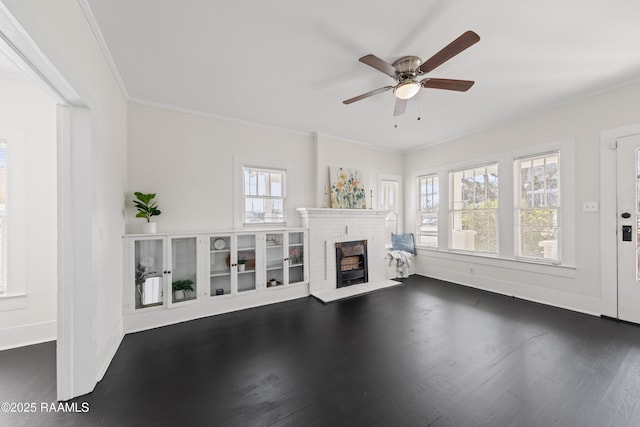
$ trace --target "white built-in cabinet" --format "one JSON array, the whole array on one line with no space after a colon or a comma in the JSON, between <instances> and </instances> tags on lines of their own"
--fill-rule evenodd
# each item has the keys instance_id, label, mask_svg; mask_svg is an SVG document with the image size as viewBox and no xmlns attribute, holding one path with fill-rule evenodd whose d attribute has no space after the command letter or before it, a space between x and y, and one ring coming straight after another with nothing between
<instances>
[{"instance_id":1,"label":"white built-in cabinet","mask_svg":"<svg viewBox=\"0 0 640 427\"><path fill-rule=\"evenodd\" d=\"M289 299L309 293L298 289L293 292L277 294L278 290L308 285L307 229L270 229L253 231L228 231L209 233L150 235L132 235L124 237L125 272L123 297L125 319L159 311L168 312L148 317L158 321L132 322L132 331L207 315L209 307L212 314ZM172 310L181 314L173 315L171 309L186 307L182 310ZM181 286L180 292L173 289Z\"/></svg>"}]
</instances>

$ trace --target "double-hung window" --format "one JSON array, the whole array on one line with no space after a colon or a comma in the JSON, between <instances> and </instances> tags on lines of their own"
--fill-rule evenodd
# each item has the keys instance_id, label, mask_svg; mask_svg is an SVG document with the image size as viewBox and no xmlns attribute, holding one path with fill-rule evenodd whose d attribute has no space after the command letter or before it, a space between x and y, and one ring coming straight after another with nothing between
<instances>
[{"instance_id":1,"label":"double-hung window","mask_svg":"<svg viewBox=\"0 0 640 427\"><path fill-rule=\"evenodd\" d=\"M286 172L283 170L249 167L243 167L243 225L270 224L285 224L285 188Z\"/></svg>"},{"instance_id":2,"label":"double-hung window","mask_svg":"<svg viewBox=\"0 0 640 427\"><path fill-rule=\"evenodd\" d=\"M516 235L517 247L516 256L553 262L560 262L559 236L560 232L559 222L560 206L560 177L559 162L560 154L558 151L524 158L516 159L514 163L516 180L516 217L517 231Z\"/></svg>"},{"instance_id":3,"label":"double-hung window","mask_svg":"<svg viewBox=\"0 0 640 427\"><path fill-rule=\"evenodd\" d=\"M417 217L418 221L417 226L417 245L429 247L438 247L438 220L439 198L439 191L438 176L434 174L430 175L420 176L417 178L418 198L417 204L418 208L418 212Z\"/></svg>"},{"instance_id":4,"label":"double-hung window","mask_svg":"<svg viewBox=\"0 0 640 427\"><path fill-rule=\"evenodd\" d=\"M450 172L450 245L451 249L497 254L498 247L498 163L487 164Z\"/></svg>"}]
</instances>

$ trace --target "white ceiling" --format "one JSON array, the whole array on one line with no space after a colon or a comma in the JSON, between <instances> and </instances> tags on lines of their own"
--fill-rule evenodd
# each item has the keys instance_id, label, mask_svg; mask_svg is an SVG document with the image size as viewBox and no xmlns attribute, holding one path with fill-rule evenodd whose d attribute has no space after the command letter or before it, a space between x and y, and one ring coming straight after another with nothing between
<instances>
[{"instance_id":1,"label":"white ceiling","mask_svg":"<svg viewBox=\"0 0 640 427\"><path fill-rule=\"evenodd\" d=\"M640 80L640 0L543 0L522 2L510 0L409 0L381 1L330 0L318 1L282 0L268 1L224 0L87 0L130 98L302 132L320 132L389 149L404 150L437 143ZM391 91L350 105L342 105L343 100L395 82L390 78L357 60L370 52L391 63L401 56L414 55L427 59L468 29L480 34L481 41L430 73L429 77L475 80L476 84L466 93L424 88L408 105L406 114L394 120L394 97Z\"/></svg>"}]
</instances>

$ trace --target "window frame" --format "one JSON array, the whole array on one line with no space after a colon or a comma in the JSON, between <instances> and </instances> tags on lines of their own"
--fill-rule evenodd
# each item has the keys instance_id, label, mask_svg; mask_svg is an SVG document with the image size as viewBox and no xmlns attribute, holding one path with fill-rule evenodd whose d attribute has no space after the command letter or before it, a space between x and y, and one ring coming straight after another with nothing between
<instances>
[{"instance_id":1,"label":"window frame","mask_svg":"<svg viewBox=\"0 0 640 427\"><path fill-rule=\"evenodd\" d=\"M286 206L287 172L285 168L281 168L249 165L248 163L241 166L241 223L243 227L282 226L287 224L286 211ZM277 221L247 222L246 211L246 204L247 198L270 200L281 200L282 221ZM271 179L271 174L281 174L282 179L280 196L264 195L259 195L257 190L255 195L246 193L247 184L245 180L247 170L259 172L268 173ZM270 186L266 186L267 189L270 193Z\"/></svg>"},{"instance_id":2,"label":"window frame","mask_svg":"<svg viewBox=\"0 0 640 427\"><path fill-rule=\"evenodd\" d=\"M500 243L500 191L501 191L499 178L500 160L497 159L493 161L469 165L449 170L448 173L449 184L448 199L448 215L449 221L447 229L448 246L448 250L452 252L461 252L493 257L499 257L501 252ZM455 174L460 172L473 171L480 169L485 169L485 175L487 175L487 169L494 166L497 174L495 196L496 206L492 208L470 209L456 208L456 203L464 203L464 200L455 200L454 192L456 191L455 178ZM462 213L465 212L474 211L493 211L495 219L495 251L490 252L485 250L475 249L475 237L474 240L474 249L460 248L453 247L454 231L465 231L463 230L456 230L454 227L455 222L454 217L458 212Z\"/></svg>"},{"instance_id":3,"label":"window frame","mask_svg":"<svg viewBox=\"0 0 640 427\"><path fill-rule=\"evenodd\" d=\"M562 265L563 255L563 234L562 219L564 215L563 210L563 186L562 173L563 165L561 151L560 149L554 149L513 158L514 177L513 181L514 199L514 211L513 215L514 227L513 242L514 255L514 259L522 261L555 265ZM533 161L541 159L545 160L550 157L557 157L557 178L557 198L558 202L556 207L545 207L544 210L555 210L557 244L556 248L557 258L552 258L536 257L523 255L521 252L521 213L523 210L530 211L543 210L538 207L528 208L523 208L520 204L520 200L522 195L521 168L522 161Z\"/></svg>"},{"instance_id":4,"label":"window frame","mask_svg":"<svg viewBox=\"0 0 640 427\"><path fill-rule=\"evenodd\" d=\"M416 223L415 223L417 239L416 246L425 248L436 249L439 247L440 229L439 213L440 207L440 198L441 190L439 173L435 173L421 174L416 177L417 196L416 201ZM436 220L435 245L431 245L423 244L422 239L422 213L427 213L431 215L435 215ZM430 179L432 192L431 193L427 192L425 195L428 201L429 194L433 199L433 194L437 194L437 203L429 210L422 210L422 195L420 181L423 179ZM437 192L433 193L434 183L434 179L437 186Z\"/></svg>"}]
</instances>

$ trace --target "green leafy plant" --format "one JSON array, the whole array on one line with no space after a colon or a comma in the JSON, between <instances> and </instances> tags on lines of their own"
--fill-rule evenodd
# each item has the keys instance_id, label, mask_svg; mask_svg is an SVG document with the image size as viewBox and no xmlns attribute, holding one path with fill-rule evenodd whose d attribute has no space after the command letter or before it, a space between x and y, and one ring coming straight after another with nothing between
<instances>
[{"instance_id":1,"label":"green leafy plant","mask_svg":"<svg viewBox=\"0 0 640 427\"><path fill-rule=\"evenodd\" d=\"M173 282L172 285L172 290L175 291L180 291L178 290L187 291L194 291L193 284L195 283L191 280L189 279L186 279L182 280L178 280Z\"/></svg>"},{"instance_id":2,"label":"green leafy plant","mask_svg":"<svg viewBox=\"0 0 640 427\"><path fill-rule=\"evenodd\" d=\"M152 216L157 216L161 214L161 212L158 208L158 203L152 199L156 198L156 193L146 194L139 192L135 192L134 194L137 200L132 200L138 212L136 215L137 218L145 218L149 223Z\"/></svg>"},{"instance_id":3,"label":"green leafy plant","mask_svg":"<svg viewBox=\"0 0 640 427\"><path fill-rule=\"evenodd\" d=\"M246 259L242 258L244 259L239 259L238 262L238 264L246 264L247 260L246 262Z\"/></svg>"}]
</instances>

